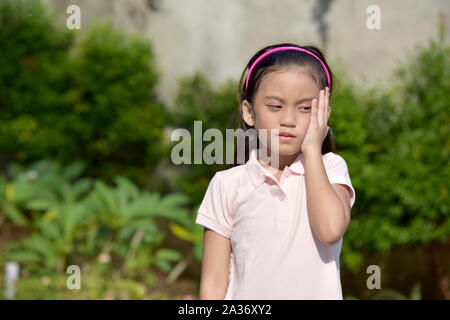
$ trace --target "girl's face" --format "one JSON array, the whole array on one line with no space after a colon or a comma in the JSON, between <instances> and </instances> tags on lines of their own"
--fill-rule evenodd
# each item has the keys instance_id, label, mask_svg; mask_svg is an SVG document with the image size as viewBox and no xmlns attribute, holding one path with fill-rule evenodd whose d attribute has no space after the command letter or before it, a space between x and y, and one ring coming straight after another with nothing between
<instances>
[{"instance_id":1,"label":"girl's face","mask_svg":"<svg viewBox=\"0 0 450 320\"><path fill-rule=\"evenodd\" d=\"M278 143L278 155L294 155L299 153L310 122L311 112L311 99L319 97L319 89L313 78L306 73L301 67L290 67L268 73L264 75L256 92L254 98L253 110L249 102L244 99L242 107L244 120L249 126L254 126L259 135L259 129L267 129L268 140L266 147L272 151L269 137L273 137ZM280 134L286 132L294 136L291 140L282 138L272 129L278 129ZM266 142L259 140L264 144Z\"/></svg>"}]
</instances>

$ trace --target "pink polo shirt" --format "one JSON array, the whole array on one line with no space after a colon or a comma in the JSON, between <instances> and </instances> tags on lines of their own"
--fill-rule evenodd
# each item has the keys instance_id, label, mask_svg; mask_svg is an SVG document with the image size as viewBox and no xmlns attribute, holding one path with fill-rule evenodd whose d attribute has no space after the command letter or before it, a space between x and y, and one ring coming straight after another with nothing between
<instances>
[{"instance_id":1,"label":"pink polo shirt","mask_svg":"<svg viewBox=\"0 0 450 320\"><path fill-rule=\"evenodd\" d=\"M256 150L253 150L245 164L217 172L210 182L197 214L196 223L212 230L230 239L232 248L230 263L229 284L225 299L229 300L248 299L253 300L276 299L342 299L339 260L342 238L335 244L328 246L321 243L311 229L307 208L304 163L304 156L301 152L290 166L284 168L280 182L256 160ZM355 191L352 185L345 160L337 154L330 152L322 156L329 182L347 185L351 190L351 207L355 201Z\"/></svg>"}]
</instances>

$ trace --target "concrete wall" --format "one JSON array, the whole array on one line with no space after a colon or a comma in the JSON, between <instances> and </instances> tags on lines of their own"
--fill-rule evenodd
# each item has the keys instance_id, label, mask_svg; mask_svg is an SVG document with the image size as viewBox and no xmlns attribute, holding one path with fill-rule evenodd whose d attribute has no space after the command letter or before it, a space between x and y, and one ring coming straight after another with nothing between
<instances>
[{"instance_id":1,"label":"concrete wall","mask_svg":"<svg viewBox=\"0 0 450 320\"><path fill-rule=\"evenodd\" d=\"M241 0L55 0L45 0L64 15L67 5L79 4L82 14L82 33L95 19L109 19L117 28L129 32L138 32L153 41L162 75L159 92L165 101L171 102L177 90L177 78L199 71L206 73L214 83L219 84L229 78L238 79L247 61L257 50L266 45L278 42L293 41L302 44L314 44L324 49L332 67L345 69L350 79L363 85L387 84L393 68L414 53L416 44L423 43L432 37L437 38L439 18L447 20L446 29L449 33L450 1L445 0ZM381 8L381 30L370 30L366 27L367 7L374 4Z\"/></svg>"}]
</instances>

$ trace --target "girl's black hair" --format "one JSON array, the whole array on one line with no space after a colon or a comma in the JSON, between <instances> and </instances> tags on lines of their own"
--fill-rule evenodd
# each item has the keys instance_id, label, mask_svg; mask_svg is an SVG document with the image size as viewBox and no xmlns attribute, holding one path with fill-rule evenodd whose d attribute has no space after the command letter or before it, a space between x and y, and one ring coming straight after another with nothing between
<instances>
[{"instance_id":1,"label":"girl's black hair","mask_svg":"<svg viewBox=\"0 0 450 320\"><path fill-rule=\"evenodd\" d=\"M334 76L330 69L322 52L316 46L302 46L292 43L281 43L265 47L257 52L250 60L246 66L241 76L239 84L239 91L238 96L240 115L239 117L240 121L239 126L244 132L255 126L248 126L243 119L242 101L246 100L253 105L255 92L256 92L263 77L268 73L290 65L302 66L316 82L319 88L322 89L329 85L330 93L330 98L333 91ZM324 68L317 59L307 53L295 50L285 50L276 52L268 55L258 63L252 71L248 84L248 89L245 88L245 83L249 68L257 58L267 51L281 46L293 46L305 49L313 53L320 58L327 68L332 82L328 85L326 74ZM335 145L332 136L331 126L323 142L321 149L322 154L335 151ZM245 142L245 162L248 161L250 152L248 139L246 137ZM234 161L232 167L238 165L237 160L237 152L235 152ZM259 142L257 138L257 148L259 148Z\"/></svg>"}]
</instances>

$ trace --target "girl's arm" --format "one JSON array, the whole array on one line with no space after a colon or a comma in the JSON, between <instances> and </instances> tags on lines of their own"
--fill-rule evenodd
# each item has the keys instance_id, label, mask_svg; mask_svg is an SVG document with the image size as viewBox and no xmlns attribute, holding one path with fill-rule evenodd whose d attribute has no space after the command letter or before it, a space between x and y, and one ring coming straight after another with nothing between
<instances>
[{"instance_id":1,"label":"girl's arm","mask_svg":"<svg viewBox=\"0 0 450 320\"><path fill-rule=\"evenodd\" d=\"M326 245L330 245L336 243L344 234L349 224L350 218L350 195L348 190L344 186L337 184L330 184L324 166L320 149L316 150L309 150L304 152L305 158L305 183L307 191L307 203L309 219L313 230L321 242Z\"/></svg>"},{"instance_id":2,"label":"girl's arm","mask_svg":"<svg viewBox=\"0 0 450 320\"><path fill-rule=\"evenodd\" d=\"M305 159L305 183L307 191L307 200L308 214L312 229L321 242L326 245L330 245L337 242L344 234L348 226L350 219L350 195L345 186L337 184L330 184L327 175L322 158L321 151L321 147L328 130L327 125L331 109L329 106L329 91L328 88L319 91L319 99L312 99L311 117L309 125L306 135L302 144L302 149Z\"/></svg>"},{"instance_id":3,"label":"girl's arm","mask_svg":"<svg viewBox=\"0 0 450 320\"><path fill-rule=\"evenodd\" d=\"M223 300L226 294L229 282L229 272L231 249L231 243L229 239L205 227L204 236L204 247L202 263L200 290L200 300Z\"/></svg>"}]
</instances>

